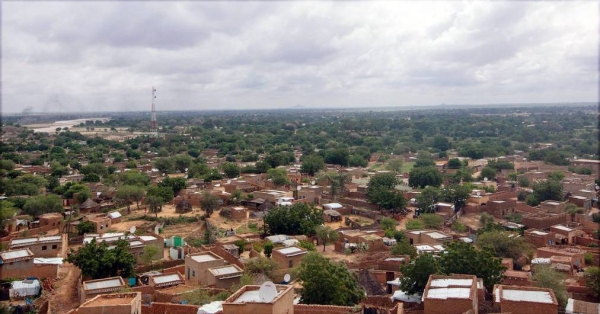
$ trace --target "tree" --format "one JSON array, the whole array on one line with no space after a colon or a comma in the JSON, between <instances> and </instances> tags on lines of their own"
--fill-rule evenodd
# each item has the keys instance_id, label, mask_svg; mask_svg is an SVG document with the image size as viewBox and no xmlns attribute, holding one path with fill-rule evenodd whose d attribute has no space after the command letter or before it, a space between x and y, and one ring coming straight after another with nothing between
<instances>
[{"instance_id":1,"label":"tree","mask_svg":"<svg viewBox=\"0 0 600 314\"><path fill-rule=\"evenodd\" d=\"M227 178L237 178L240 174L240 170L239 166L235 163L231 162L226 162L221 165L221 167Z\"/></svg>"},{"instance_id":2,"label":"tree","mask_svg":"<svg viewBox=\"0 0 600 314\"><path fill-rule=\"evenodd\" d=\"M264 255L268 258L270 258L272 253L272 251L274 246L272 242L268 241L264 246Z\"/></svg>"},{"instance_id":3,"label":"tree","mask_svg":"<svg viewBox=\"0 0 600 314\"><path fill-rule=\"evenodd\" d=\"M572 203L567 203L566 208L566 213L570 215L571 219L571 222L575 222L575 216L576 214L580 214L584 212L584 209L579 207L576 205Z\"/></svg>"},{"instance_id":4,"label":"tree","mask_svg":"<svg viewBox=\"0 0 600 314\"><path fill-rule=\"evenodd\" d=\"M389 159L386 165L386 169L390 171L394 171L396 173L400 173L403 165L403 161L402 157L399 157L395 158Z\"/></svg>"},{"instance_id":5,"label":"tree","mask_svg":"<svg viewBox=\"0 0 600 314\"><path fill-rule=\"evenodd\" d=\"M403 195L400 191L395 190L395 187L398 181L394 173L378 173L371 178L367 186L367 199L370 203L377 204L382 209L390 210L394 212L398 209L403 210L406 205L406 201Z\"/></svg>"},{"instance_id":6,"label":"tree","mask_svg":"<svg viewBox=\"0 0 600 314\"><path fill-rule=\"evenodd\" d=\"M46 195L40 195L28 198L25 202L23 209L24 213L33 217L37 217L42 214L49 213L53 212L62 213L63 211L62 201L60 197L54 194L50 194Z\"/></svg>"},{"instance_id":7,"label":"tree","mask_svg":"<svg viewBox=\"0 0 600 314\"><path fill-rule=\"evenodd\" d=\"M351 155L348 159L348 166L353 167L365 167L368 165L368 161L366 159L359 155Z\"/></svg>"},{"instance_id":8,"label":"tree","mask_svg":"<svg viewBox=\"0 0 600 314\"><path fill-rule=\"evenodd\" d=\"M434 214L421 214L420 219L423 223L424 227L427 229L441 229L443 225L443 219L441 216Z\"/></svg>"},{"instance_id":9,"label":"tree","mask_svg":"<svg viewBox=\"0 0 600 314\"><path fill-rule=\"evenodd\" d=\"M553 171L549 173L548 174L548 180L560 181L565 177L565 173L562 171Z\"/></svg>"},{"instance_id":10,"label":"tree","mask_svg":"<svg viewBox=\"0 0 600 314\"><path fill-rule=\"evenodd\" d=\"M319 176L319 181L324 179L329 182L330 192L329 190L331 196L333 200L337 200L337 196L341 193L340 192L345 190L346 184L350 182L350 177L345 173L332 172L328 172Z\"/></svg>"},{"instance_id":11,"label":"tree","mask_svg":"<svg viewBox=\"0 0 600 314\"><path fill-rule=\"evenodd\" d=\"M421 220L414 219L406 222L405 226L407 230L420 230L424 229L424 226Z\"/></svg>"},{"instance_id":12,"label":"tree","mask_svg":"<svg viewBox=\"0 0 600 314\"><path fill-rule=\"evenodd\" d=\"M467 243L461 242L448 243L446 252L440 256L440 266L445 274L467 274L476 276L483 279L485 287L491 291L494 284L499 284L502 280L503 274L506 269L501 263L501 259L495 256L491 250L486 249L478 250L473 246Z\"/></svg>"},{"instance_id":13,"label":"tree","mask_svg":"<svg viewBox=\"0 0 600 314\"><path fill-rule=\"evenodd\" d=\"M586 267L584 275L586 287L588 288L591 295L597 298L600 297L600 267L589 266L587 267Z\"/></svg>"},{"instance_id":14,"label":"tree","mask_svg":"<svg viewBox=\"0 0 600 314\"><path fill-rule=\"evenodd\" d=\"M110 244L114 247L109 250L109 245L104 241L97 243L94 238L91 242L85 244L76 251L70 248L66 261L71 263L80 268L83 276L87 278L97 279L116 276L131 277L134 273L134 267L136 262L135 258L129 251L129 243L123 239Z\"/></svg>"},{"instance_id":15,"label":"tree","mask_svg":"<svg viewBox=\"0 0 600 314\"><path fill-rule=\"evenodd\" d=\"M325 163L323 157L317 154L310 154L312 155L303 156L302 161L302 165L300 171L301 173L305 173L309 175L309 176L313 176L319 171L325 168Z\"/></svg>"},{"instance_id":16,"label":"tree","mask_svg":"<svg viewBox=\"0 0 600 314\"><path fill-rule=\"evenodd\" d=\"M432 156L429 152L425 151L419 151L418 154L417 159L414 165L414 167L418 168L425 167L435 167L435 163Z\"/></svg>"},{"instance_id":17,"label":"tree","mask_svg":"<svg viewBox=\"0 0 600 314\"><path fill-rule=\"evenodd\" d=\"M343 306L351 306L359 303L365 296L364 290L359 287L357 279L346 267L343 263L333 263L317 252L309 252L303 259L299 268L298 277L302 283L301 299L300 302L304 304L336 305Z\"/></svg>"},{"instance_id":18,"label":"tree","mask_svg":"<svg viewBox=\"0 0 600 314\"><path fill-rule=\"evenodd\" d=\"M127 209L128 214L131 212L130 207L130 203L135 201L139 210L139 203L144 196L145 192L143 188L139 186L129 185L125 185L118 188L117 191L116 198L126 203Z\"/></svg>"},{"instance_id":19,"label":"tree","mask_svg":"<svg viewBox=\"0 0 600 314\"><path fill-rule=\"evenodd\" d=\"M143 251L140 255L140 258L144 264L148 265L152 263L154 260L162 258L162 256L163 250L159 247L155 245L148 245L144 247Z\"/></svg>"},{"instance_id":20,"label":"tree","mask_svg":"<svg viewBox=\"0 0 600 314\"><path fill-rule=\"evenodd\" d=\"M533 270L533 275L532 279L536 282L538 287L552 289L560 306L562 307L566 306L568 296L564 282L565 277L560 273L554 269L547 265L536 265Z\"/></svg>"},{"instance_id":21,"label":"tree","mask_svg":"<svg viewBox=\"0 0 600 314\"><path fill-rule=\"evenodd\" d=\"M151 186L150 188L149 186L147 193L147 197L151 196L155 196L160 197L163 202L163 203L167 203L171 201L172 200L174 196L173 191L171 187L163 186Z\"/></svg>"},{"instance_id":22,"label":"tree","mask_svg":"<svg viewBox=\"0 0 600 314\"><path fill-rule=\"evenodd\" d=\"M268 258L260 256L254 258L249 259L245 264L245 272L252 275L263 274L268 277L272 278L274 274L278 267L278 263Z\"/></svg>"},{"instance_id":23,"label":"tree","mask_svg":"<svg viewBox=\"0 0 600 314\"><path fill-rule=\"evenodd\" d=\"M437 187L428 186L415 198L416 200L419 211L420 214L427 213L434 213L435 209L434 205L440 197L441 192Z\"/></svg>"},{"instance_id":24,"label":"tree","mask_svg":"<svg viewBox=\"0 0 600 314\"><path fill-rule=\"evenodd\" d=\"M160 187L168 187L172 189L173 191L173 195L177 195L181 190L186 188L186 182L185 178L178 177L172 178L168 176L162 180L158 185Z\"/></svg>"},{"instance_id":25,"label":"tree","mask_svg":"<svg viewBox=\"0 0 600 314\"><path fill-rule=\"evenodd\" d=\"M272 168L267 170L267 178L271 180L276 186L280 186L284 185L289 184L291 183L289 178L285 169L277 168Z\"/></svg>"},{"instance_id":26,"label":"tree","mask_svg":"<svg viewBox=\"0 0 600 314\"><path fill-rule=\"evenodd\" d=\"M146 201L148 205L150 213L155 213L156 217L158 217L158 213L162 211L162 207L165 203L163 199L159 196L155 195L148 195Z\"/></svg>"},{"instance_id":27,"label":"tree","mask_svg":"<svg viewBox=\"0 0 600 314\"><path fill-rule=\"evenodd\" d=\"M447 150L450 148L450 144L449 140L445 137L440 135L436 135L433 140L432 147L436 148L442 151L446 151Z\"/></svg>"},{"instance_id":28,"label":"tree","mask_svg":"<svg viewBox=\"0 0 600 314\"><path fill-rule=\"evenodd\" d=\"M417 256L417 252L416 248L407 241L403 240L404 241L399 241L392 247L391 252L392 255L408 255L412 258L414 258Z\"/></svg>"},{"instance_id":29,"label":"tree","mask_svg":"<svg viewBox=\"0 0 600 314\"><path fill-rule=\"evenodd\" d=\"M427 186L431 186L438 187L442 184L443 180L441 173L434 167L414 167L409 174L409 186L416 188L424 188Z\"/></svg>"},{"instance_id":30,"label":"tree","mask_svg":"<svg viewBox=\"0 0 600 314\"><path fill-rule=\"evenodd\" d=\"M458 211L466 205L466 202L469 197L471 192L471 188L467 186L463 185L449 185L440 190L440 197L442 201L452 203L455 207L455 211Z\"/></svg>"},{"instance_id":31,"label":"tree","mask_svg":"<svg viewBox=\"0 0 600 314\"><path fill-rule=\"evenodd\" d=\"M303 234L309 236L314 235L316 231L315 228L324 223L322 211L311 205L303 203L295 203L290 207L278 206L272 209L265 215L264 220L266 226L270 234L277 234L296 235Z\"/></svg>"},{"instance_id":32,"label":"tree","mask_svg":"<svg viewBox=\"0 0 600 314\"><path fill-rule=\"evenodd\" d=\"M496 176L496 170L488 166L487 166L482 169L478 178L478 180L483 180L486 178L489 180L494 180Z\"/></svg>"},{"instance_id":33,"label":"tree","mask_svg":"<svg viewBox=\"0 0 600 314\"><path fill-rule=\"evenodd\" d=\"M450 160L449 158L447 165L448 169L460 169L462 166L462 162L457 158L451 158Z\"/></svg>"},{"instance_id":34,"label":"tree","mask_svg":"<svg viewBox=\"0 0 600 314\"><path fill-rule=\"evenodd\" d=\"M188 178L201 178L210 173L210 168L204 163L197 163L190 165L188 168L187 175L188 173Z\"/></svg>"},{"instance_id":35,"label":"tree","mask_svg":"<svg viewBox=\"0 0 600 314\"><path fill-rule=\"evenodd\" d=\"M325 252L326 245L328 241L335 242L339 237L337 230L333 230L331 227L327 226L320 226L316 227L316 236L319 242L320 241L323 245L323 252Z\"/></svg>"},{"instance_id":36,"label":"tree","mask_svg":"<svg viewBox=\"0 0 600 314\"><path fill-rule=\"evenodd\" d=\"M159 158L154 161L154 164L155 168L159 170L159 172L164 173L169 173L173 172L175 166L173 160L170 158L165 158Z\"/></svg>"},{"instance_id":37,"label":"tree","mask_svg":"<svg viewBox=\"0 0 600 314\"><path fill-rule=\"evenodd\" d=\"M8 201L2 200L0 200L0 236L4 236L9 233L5 232L6 224L7 220L11 218L16 214L17 208L15 208L13 203Z\"/></svg>"},{"instance_id":38,"label":"tree","mask_svg":"<svg viewBox=\"0 0 600 314\"><path fill-rule=\"evenodd\" d=\"M186 169L192 164L192 159L189 155L185 154L183 155L178 155L173 157L174 168L178 170L179 172L184 173L185 173Z\"/></svg>"},{"instance_id":39,"label":"tree","mask_svg":"<svg viewBox=\"0 0 600 314\"><path fill-rule=\"evenodd\" d=\"M480 216L479 222L482 227L485 227L490 224L493 224L495 221L493 216L489 214L484 212Z\"/></svg>"},{"instance_id":40,"label":"tree","mask_svg":"<svg viewBox=\"0 0 600 314\"><path fill-rule=\"evenodd\" d=\"M77 226L77 230L79 235L85 235L83 234L94 232L96 229L94 224L90 221L81 221Z\"/></svg>"},{"instance_id":41,"label":"tree","mask_svg":"<svg viewBox=\"0 0 600 314\"><path fill-rule=\"evenodd\" d=\"M401 290L410 295L416 294L418 295L422 295L429 279L430 275L439 274L443 273L437 259L431 253L425 253L420 255L409 263L409 264L401 266L402 277L400 281L400 286Z\"/></svg>"},{"instance_id":42,"label":"tree","mask_svg":"<svg viewBox=\"0 0 600 314\"><path fill-rule=\"evenodd\" d=\"M386 217L383 217L380 223L381 227L384 231L389 230L395 230L398 225L398 222L394 219Z\"/></svg>"},{"instance_id":43,"label":"tree","mask_svg":"<svg viewBox=\"0 0 600 314\"><path fill-rule=\"evenodd\" d=\"M216 196L212 194L205 190L202 194L202 198L200 202L200 206L205 212L205 217L210 217L216 208L217 209L219 206L219 198Z\"/></svg>"},{"instance_id":44,"label":"tree","mask_svg":"<svg viewBox=\"0 0 600 314\"><path fill-rule=\"evenodd\" d=\"M562 192L563 192L561 183L557 181L549 180L545 180L547 181L542 181L534 183L533 188L533 194L538 201L538 202L542 202L548 200L555 200L559 201L562 200Z\"/></svg>"},{"instance_id":45,"label":"tree","mask_svg":"<svg viewBox=\"0 0 600 314\"><path fill-rule=\"evenodd\" d=\"M479 248L489 248L494 252L496 256L504 258L510 258L516 261L522 257L525 254L531 253L533 249L530 243L523 237L519 237L512 233L500 231L493 231L489 232L485 232L479 235L476 243Z\"/></svg>"}]
</instances>

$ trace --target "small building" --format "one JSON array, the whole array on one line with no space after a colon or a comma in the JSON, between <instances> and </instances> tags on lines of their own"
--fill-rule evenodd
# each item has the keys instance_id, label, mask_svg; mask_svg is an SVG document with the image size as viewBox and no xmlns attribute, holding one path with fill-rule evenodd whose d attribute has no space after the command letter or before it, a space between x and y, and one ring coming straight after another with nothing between
<instances>
[{"instance_id":1,"label":"small building","mask_svg":"<svg viewBox=\"0 0 600 314\"><path fill-rule=\"evenodd\" d=\"M116 292L127 287L122 277L118 276L114 277L92 280L82 282L80 288L79 293L80 299L80 303L83 303L87 300L89 300L98 295L107 293Z\"/></svg>"},{"instance_id":2,"label":"small building","mask_svg":"<svg viewBox=\"0 0 600 314\"><path fill-rule=\"evenodd\" d=\"M42 257L54 257L61 256L63 247L67 245L66 236L58 235L56 236L42 236L22 238L15 238L11 240L9 246L11 250L14 250L24 248L28 248L35 256Z\"/></svg>"},{"instance_id":3,"label":"small building","mask_svg":"<svg viewBox=\"0 0 600 314\"><path fill-rule=\"evenodd\" d=\"M109 218L111 224L120 223L122 218L122 216L120 212L116 211L112 211L107 214L107 218Z\"/></svg>"},{"instance_id":4,"label":"small building","mask_svg":"<svg viewBox=\"0 0 600 314\"><path fill-rule=\"evenodd\" d=\"M548 232L536 229L528 229L524 231L524 236L527 241L538 247L550 246L556 244L556 240L554 232Z\"/></svg>"},{"instance_id":5,"label":"small building","mask_svg":"<svg viewBox=\"0 0 600 314\"><path fill-rule=\"evenodd\" d=\"M326 204L323 204L322 206L324 210L338 210L343 208L344 206L338 203L330 203Z\"/></svg>"},{"instance_id":6,"label":"small building","mask_svg":"<svg viewBox=\"0 0 600 314\"><path fill-rule=\"evenodd\" d=\"M92 199L89 198L86 200L81 204L79 206L80 211L88 213L97 212L100 210L100 205L92 200Z\"/></svg>"},{"instance_id":7,"label":"small building","mask_svg":"<svg viewBox=\"0 0 600 314\"><path fill-rule=\"evenodd\" d=\"M502 284L506 285L519 286L530 286L531 284L530 280L532 275L528 272L522 271L509 270L504 271L504 277L502 283Z\"/></svg>"},{"instance_id":8,"label":"small building","mask_svg":"<svg viewBox=\"0 0 600 314\"><path fill-rule=\"evenodd\" d=\"M245 207L241 206L235 206L231 208L231 219L236 220L244 220L248 218L247 210Z\"/></svg>"},{"instance_id":9,"label":"small building","mask_svg":"<svg viewBox=\"0 0 600 314\"><path fill-rule=\"evenodd\" d=\"M27 247L22 249L5 251L0 253L0 279L13 278L23 278L28 276L32 276L31 271L32 266L33 268L33 262L34 254Z\"/></svg>"},{"instance_id":10,"label":"small building","mask_svg":"<svg viewBox=\"0 0 600 314\"><path fill-rule=\"evenodd\" d=\"M550 231L554 233L557 239L557 244L566 244L570 245L575 243L575 237L586 235L582 230L571 228L561 224L550 227Z\"/></svg>"},{"instance_id":11,"label":"small building","mask_svg":"<svg viewBox=\"0 0 600 314\"><path fill-rule=\"evenodd\" d=\"M493 292L494 301L494 305L499 308L501 313L526 314L554 314L558 313L558 304L554 293L551 289L535 287L523 287L500 285L495 285Z\"/></svg>"},{"instance_id":12,"label":"small building","mask_svg":"<svg viewBox=\"0 0 600 314\"><path fill-rule=\"evenodd\" d=\"M48 226L52 226L58 228L56 229L60 229L62 225L62 223L64 216L59 213L48 213L38 216L39 224L40 228Z\"/></svg>"},{"instance_id":13,"label":"small building","mask_svg":"<svg viewBox=\"0 0 600 314\"><path fill-rule=\"evenodd\" d=\"M105 233L110 228L111 224L111 218L107 217L92 217L86 216L84 219L94 224L96 234L97 233Z\"/></svg>"},{"instance_id":14,"label":"small building","mask_svg":"<svg viewBox=\"0 0 600 314\"><path fill-rule=\"evenodd\" d=\"M79 306L79 308L67 312L67 314L98 314L102 313L119 314L142 314L141 299L141 292L130 292L128 293L100 294L85 302Z\"/></svg>"},{"instance_id":15,"label":"small building","mask_svg":"<svg viewBox=\"0 0 600 314\"><path fill-rule=\"evenodd\" d=\"M516 205L516 201L508 199L509 200L496 200L488 202L484 210L493 216L499 219L503 219L505 215L514 214Z\"/></svg>"},{"instance_id":16,"label":"small building","mask_svg":"<svg viewBox=\"0 0 600 314\"><path fill-rule=\"evenodd\" d=\"M428 282L423 293L424 311L425 314L462 314L469 311L473 313L478 313L478 305L477 278L472 275L454 275L450 276L430 275Z\"/></svg>"},{"instance_id":17,"label":"small building","mask_svg":"<svg viewBox=\"0 0 600 314\"><path fill-rule=\"evenodd\" d=\"M571 298L568 298L567 304L565 308L565 314L596 314L600 313L600 303L585 302L580 300L576 300Z\"/></svg>"},{"instance_id":18,"label":"small building","mask_svg":"<svg viewBox=\"0 0 600 314\"><path fill-rule=\"evenodd\" d=\"M445 249L443 245L431 245L424 244L420 245L416 245L414 246L417 251L418 254L426 253L430 253L436 255L445 252Z\"/></svg>"},{"instance_id":19,"label":"small building","mask_svg":"<svg viewBox=\"0 0 600 314\"><path fill-rule=\"evenodd\" d=\"M323 218L325 222L338 222L342 220L342 216L337 210L331 209L327 209L323 211Z\"/></svg>"},{"instance_id":20,"label":"small building","mask_svg":"<svg viewBox=\"0 0 600 314\"><path fill-rule=\"evenodd\" d=\"M208 286L213 286L217 288L224 289L230 289L233 284L239 284L241 276L243 275L243 270L235 264L230 265L208 268Z\"/></svg>"},{"instance_id":21,"label":"small building","mask_svg":"<svg viewBox=\"0 0 600 314\"><path fill-rule=\"evenodd\" d=\"M241 288L224 301L222 304L224 314L230 313L241 314L253 314L257 313L266 314L292 314L294 311L294 285L274 285L275 287L275 294L273 299L267 302L262 300L259 296L259 292L260 286L254 285L248 285Z\"/></svg>"},{"instance_id":22,"label":"small building","mask_svg":"<svg viewBox=\"0 0 600 314\"><path fill-rule=\"evenodd\" d=\"M549 200L541 203L540 204L541 212L556 213L554 214L563 213L566 211L566 202L553 201Z\"/></svg>"},{"instance_id":23,"label":"small building","mask_svg":"<svg viewBox=\"0 0 600 314\"><path fill-rule=\"evenodd\" d=\"M416 231L411 231L406 234L409 240L409 243L414 245L419 244L430 244L434 245L439 244L443 244L449 241L452 241L452 237L440 231L422 230L414 230Z\"/></svg>"},{"instance_id":24,"label":"small building","mask_svg":"<svg viewBox=\"0 0 600 314\"><path fill-rule=\"evenodd\" d=\"M293 268L299 266L302 258L308 253L306 249L295 246L291 246L289 247L273 249L272 254L272 259L279 264L279 269Z\"/></svg>"},{"instance_id":25,"label":"small building","mask_svg":"<svg viewBox=\"0 0 600 314\"><path fill-rule=\"evenodd\" d=\"M227 264L225 260L219 256L209 251L186 255L185 261L185 281L186 285L204 285L204 286L208 285L208 269L213 267L224 266Z\"/></svg>"},{"instance_id":26,"label":"small building","mask_svg":"<svg viewBox=\"0 0 600 314\"><path fill-rule=\"evenodd\" d=\"M155 288L164 288L184 284L185 280L183 276L179 273L170 273L168 274L162 274L151 276L149 279L149 285Z\"/></svg>"}]
</instances>

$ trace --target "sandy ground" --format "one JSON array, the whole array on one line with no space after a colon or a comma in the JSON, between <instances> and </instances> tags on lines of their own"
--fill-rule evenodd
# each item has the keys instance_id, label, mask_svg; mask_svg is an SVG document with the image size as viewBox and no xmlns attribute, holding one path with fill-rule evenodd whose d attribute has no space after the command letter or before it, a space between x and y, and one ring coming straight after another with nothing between
<instances>
[{"instance_id":1,"label":"sandy ground","mask_svg":"<svg viewBox=\"0 0 600 314\"><path fill-rule=\"evenodd\" d=\"M76 267L69 263L64 263L60 269L58 277L60 280L54 283L55 290L51 298L51 308L49 313L54 314L62 314L79 306L79 301L77 295L77 281L81 271Z\"/></svg>"}]
</instances>

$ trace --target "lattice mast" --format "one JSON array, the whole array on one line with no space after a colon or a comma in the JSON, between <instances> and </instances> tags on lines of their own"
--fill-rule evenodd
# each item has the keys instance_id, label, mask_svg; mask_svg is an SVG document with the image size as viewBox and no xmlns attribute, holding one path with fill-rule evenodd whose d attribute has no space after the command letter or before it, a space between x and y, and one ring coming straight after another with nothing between
<instances>
[{"instance_id":1,"label":"lattice mast","mask_svg":"<svg viewBox=\"0 0 600 314\"><path fill-rule=\"evenodd\" d=\"M155 139L158 135L158 130L156 116L155 104L156 94L156 90L153 85L152 90L152 103L151 122L151 126L150 133L151 131L150 137L151 139Z\"/></svg>"}]
</instances>

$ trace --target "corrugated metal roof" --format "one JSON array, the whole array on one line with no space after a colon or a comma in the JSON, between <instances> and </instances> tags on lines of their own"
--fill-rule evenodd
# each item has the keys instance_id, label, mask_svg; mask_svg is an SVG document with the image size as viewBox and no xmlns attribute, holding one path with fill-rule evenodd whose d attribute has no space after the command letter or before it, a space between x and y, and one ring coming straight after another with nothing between
<instances>
[{"instance_id":1,"label":"corrugated metal roof","mask_svg":"<svg viewBox=\"0 0 600 314\"><path fill-rule=\"evenodd\" d=\"M153 280L155 284L161 284L170 282L181 281L181 278L176 274L167 274L165 275L153 276L152 279Z\"/></svg>"},{"instance_id":2,"label":"corrugated metal roof","mask_svg":"<svg viewBox=\"0 0 600 314\"><path fill-rule=\"evenodd\" d=\"M536 291L518 290L514 290L503 288L502 293L501 299L504 299L512 301L523 301L530 302L551 304L553 303L553 299L550 293L546 291Z\"/></svg>"},{"instance_id":3,"label":"corrugated metal roof","mask_svg":"<svg viewBox=\"0 0 600 314\"><path fill-rule=\"evenodd\" d=\"M277 251L287 256L296 255L305 253L307 252L297 247L285 247L287 248L278 249Z\"/></svg>"},{"instance_id":4,"label":"corrugated metal roof","mask_svg":"<svg viewBox=\"0 0 600 314\"><path fill-rule=\"evenodd\" d=\"M447 279L436 279L432 280L430 286L433 287L440 287L459 286L465 286L467 287L472 285L474 280L470 279L457 279L449 278Z\"/></svg>"},{"instance_id":5,"label":"corrugated metal roof","mask_svg":"<svg viewBox=\"0 0 600 314\"><path fill-rule=\"evenodd\" d=\"M215 276L228 275L233 274L240 273L243 271L233 265L229 265L229 266L215 268L211 268L209 269Z\"/></svg>"},{"instance_id":6,"label":"corrugated metal roof","mask_svg":"<svg viewBox=\"0 0 600 314\"><path fill-rule=\"evenodd\" d=\"M111 279L103 280L91 282L83 282L85 290L91 290L104 289L115 288L120 287L124 285L121 278L115 278Z\"/></svg>"},{"instance_id":7,"label":"corrugated metal roof","mask_svg":"<svg viewBox=\"0 0 600 314\"><path fill-rule=\"evenodd\" d=\"M3 260L7 260L20 258L32 256L34 255L27 249L20 249L22 250L7 251L0 253L0 258Z\"/></svg>"},{"instance_id":8,"label":"corrugated metal roof","mask_svg":"<svg viewBox=\"0 0 600 314\"><path fill-rule=\"evenodd\" d=\"M427 292L427 298L432 299L444 299L453 298L468 299L470 298L471 290L468 288L437 288L435 289L429 289Z\"/></svg>"},{"instance_id":9,"label":"corrugated metal roof","mask_svg":"<svg viewBox=\"0 0 600 314\"><path fill-rule=\"evenodd\" d=\"M215 257L209 254L203 254L201 255L190 256L192 257L190 258L197 262L205 262L217 260Z\"/></svg>"},{"instance_id":10,"label":"corrugated metal roof","mask_svg":"<svg viewBox=\"0 0 600 314\"><path fill-rule=\"evenodd\" d=\"M34 258L34 264L49 265L62 265L63 263L63 258Z\"/></svg>"}]
</instances>

